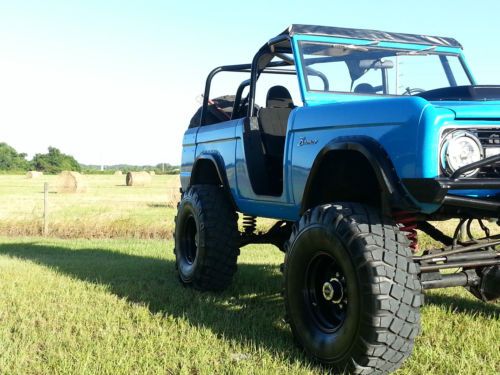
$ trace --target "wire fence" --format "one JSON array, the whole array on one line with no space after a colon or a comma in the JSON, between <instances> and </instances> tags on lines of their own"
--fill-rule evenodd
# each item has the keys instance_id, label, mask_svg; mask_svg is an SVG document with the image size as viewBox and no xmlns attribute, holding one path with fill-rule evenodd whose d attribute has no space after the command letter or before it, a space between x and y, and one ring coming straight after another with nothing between
<instances>
[{"instance_id":1,"label":"wire fence","mask_svg":"<svg viewBox=\"0 0 500 375\"><path fill-rule=\"evenodd\" d=\"M30 180L22 176L0 176L0 235L44 236L97 238L131 237L138 238L172 238L176 207L180 197L178 176L154 176L153 181L145 186L126 186L122 177L112 176L86 176L86 189L73 193L61 188L61 184L55 176L46 176L42 179Z\"/></svg>"},{"instance_id":2,"label":"wire fence","mask_svg":"<svg viewBox=\"0 0 500 375\"><path fill-rule=\"evenodd\" d=\"M0 175L0 235L15 236L45 236L65 238L124 238L169 239L173 238L176 210L180 197L179 176L169 176L161 175L153 176L151 183L146 186L126 186L124 176L86 176L86 190L76 193L63 192L56 176L47 176L30 180L23 176L10 176ZM443 232L452 235L457 225L456 220L435 223ZM259 230L265 231L275 222L270 219L259 219L257 225ZM425 236L419 235L419 242L422 248L436 245ZM495 225L489 225L493 233L500 233L500 228ZM475 233L482 233L476 224L472 226Z\"/></svg>"}]
</instances>

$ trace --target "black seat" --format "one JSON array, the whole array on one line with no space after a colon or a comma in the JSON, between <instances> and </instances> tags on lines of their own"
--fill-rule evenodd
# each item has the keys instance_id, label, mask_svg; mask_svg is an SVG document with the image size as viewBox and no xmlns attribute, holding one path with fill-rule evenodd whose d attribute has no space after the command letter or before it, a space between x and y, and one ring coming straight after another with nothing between
<instances>
[{"instance_id":1,"label":"black seat","mask_svg":"<svg viewBox=\"0 0 500 375\"><path fill-rule=\"evenodd\" d=\"M282 159L284 149L284 145L287 128L288 117L294 106L292 98L288 90L282 86L273 86L268 91L266 99L266 107L260 109L258 116L262 134L262 138L266 154L275 157Z\"/></svg>"},{"instance_id":2,"label":"black seat","mask_svg":"<svg viewBox=\"0 0 500 375\"><path fill-rule=\"evenodd\" d=\"M258 116L259 124L266 163L268 179L268 194L275 195L281 195L283 187L283 162L284 148L287 129L288 118L294 106L292 98L288 90L282 86L274 86L269 89L266 99L266 107L259 110Z\"/></svg>"},{"instance_id":3,"label":"black seat","mask_svg":"<svg viewBox=\"0 0 500 375\"><path fill-rule=\"evenodd\" d=\"M287 89L282 86L275 86L269 89L266 99L266 107L259 110L257 118L253 117L247 118L244 123L245 129L244 133L245 151L248 170L252 187L255 193L259 195L266 195L281 196L283 188L283 158L288 118L294 106L291 96Z\"/></svg>"}]
</instances>

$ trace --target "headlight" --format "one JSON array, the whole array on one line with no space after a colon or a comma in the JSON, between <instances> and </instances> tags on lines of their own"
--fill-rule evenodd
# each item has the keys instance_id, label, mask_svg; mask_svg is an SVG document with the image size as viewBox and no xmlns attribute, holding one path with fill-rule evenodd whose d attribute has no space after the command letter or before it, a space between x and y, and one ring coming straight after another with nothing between
<instances>
[{"instance_id":1,"label":"headlight","mask_svg":"<svg viewBox=\"0 0 500 375\"><path fill-rule=\"evenodd\" d=\"M442 169L449 175L458 169L464 166L480 160L483 158L483 149L479 140L475 135L467 131L458 130L450 133L443 139L440 156ZM470 176L477 173L478 169L470 171L463 174L465 176Z\"/></svg>"}]
</instances>

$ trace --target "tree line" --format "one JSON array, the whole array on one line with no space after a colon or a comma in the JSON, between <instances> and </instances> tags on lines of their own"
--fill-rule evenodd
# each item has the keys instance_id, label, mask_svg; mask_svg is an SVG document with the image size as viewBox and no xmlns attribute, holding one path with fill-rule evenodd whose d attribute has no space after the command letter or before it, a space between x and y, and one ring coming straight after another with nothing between
<instances>
[{"instance_id":1,"label":"tree line","mask_svg":"<svg viewBox=\"0 0 500 375\"><path fill-rule=\"evenodd\" d=\"M18 152L11 146L4 142L0 142L0 172L25 172L29 170L35 170L50 174L57 174L64 170L68 170L89 173L110 173L119 169L124 172L145 170L154 171L158 173L174 174L179 172L179 167L166 163L162 163L152 166L139 166L123 164L110 166L106 166L103 172L101 166L80 164L73 156L65 154L55 147L48 147L48 153L38 153L30 160L27 159L27 154Z\"/></svg>"},{"instance_id":2,"label":"tree line","mask_svg":"<svg viewBox=\"0 0 500 375\"><path fill-rule=\"evenodd\" d=\"M20 153L6 143L2 142L0 145L0 171L20 172L21 171L36 170L51 174L60 172L64 170L69 170L81 172L81 167L74 157L63 153L58 149L54 147L49 147L47 153L38 153L29 161L26 153Z\"/></svg>"}]
</instances>

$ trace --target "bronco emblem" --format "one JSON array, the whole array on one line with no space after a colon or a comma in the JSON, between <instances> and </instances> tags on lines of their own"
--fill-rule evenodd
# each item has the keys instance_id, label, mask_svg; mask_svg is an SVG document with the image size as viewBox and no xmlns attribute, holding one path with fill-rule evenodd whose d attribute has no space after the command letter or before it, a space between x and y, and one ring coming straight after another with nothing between
<instances>
[{"instance_id":1,"label":"bronco emblem","mask_svg":"<svg viewBox=\"0 0 500 375\"><path fill-rule=\"evenodd\" d=\"M318 142L318 140L316 139L307 139L306 137L303 137L299 138L298 146L311 145L317 144Z\"/></svg>"}]
</instances>

